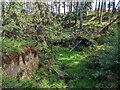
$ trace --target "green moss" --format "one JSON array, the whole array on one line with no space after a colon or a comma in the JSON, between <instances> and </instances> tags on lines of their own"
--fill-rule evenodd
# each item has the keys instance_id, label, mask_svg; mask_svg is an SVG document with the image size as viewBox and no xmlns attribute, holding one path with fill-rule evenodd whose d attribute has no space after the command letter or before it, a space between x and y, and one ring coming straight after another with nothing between
<instances>
[{"instance_id":1,"label":"green moss","mask_svg":"<svg viewBox=\"0 0 120 90\"><path fill-rule=\"evenodd\" d=\"M89 52L83 52L71 51L70 53L70 50L66 48L57 48L56 55L56 56L58 60L58 64L59 66L64 65L68 68L65 70L66 73L72 76L76 75L74 76L78 77L73 79L74 80L70 80L69 85L70 88L94 88L96 85L96 81L92 80L91 80L89 76L94 72L96 71L94 70L89 69L86 67L86 63L90 62L87 60L87 56L89 55Z\"/></svg>"},{"instance_id":2,"label":"green moss","mask_svg":"<svg viewBox=\"0 0 120 90\"><path fill-rule=\"evenodd\" d=\"M35 44L35 42L33 40L29 39L20 38L16 40L15 39L3 38L2 49L3 47L3 52L8 53L17 52L15 53L20 53L21 51L21 49L23 45L27 45L34 46Z\"/></svg>"}]
</instances>

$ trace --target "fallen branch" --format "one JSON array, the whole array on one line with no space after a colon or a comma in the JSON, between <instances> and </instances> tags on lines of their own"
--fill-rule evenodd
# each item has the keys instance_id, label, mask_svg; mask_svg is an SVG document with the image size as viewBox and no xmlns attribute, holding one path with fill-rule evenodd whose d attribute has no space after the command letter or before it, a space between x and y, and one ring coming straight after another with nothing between
<instances>
[{"instance_id":1,"label":"fallen branch","mask_svg":"<svg viewBox=\"0 0 120 90\"><path fill-rule=\"evenodd\" d=\"M80 40L70 51L70 52L74 50L79 44L82 40Z\"/></svg>"},{"instance_id":2,"label":"fallen branch","mask_svg":"<svg viewBox=\"0 0 120 90\"><path fill-rule=\"evenodd\" d=\"M111 22L107 24L107 25L100 29L99 29L98 33L99 31L99 33L104 30L113 23L118 19L118 17L116 18Z\"/></svg>"},{"instance_id":3,"label":"fallen branch","mask_svg":"<svg viewBox=\"0 0 120 90\"><path fill-rule=\"evenodd\" d=\"M113 21L109 23L102 28L98 30L99 31L95 34L94 35L92 39L98 38L97 37L98 34L99 36L102 32L103 31L105 30L112 24L117 20L119 19L119 16L117 17L113 20L111 20Z\"/></svg>"}]
</instances>

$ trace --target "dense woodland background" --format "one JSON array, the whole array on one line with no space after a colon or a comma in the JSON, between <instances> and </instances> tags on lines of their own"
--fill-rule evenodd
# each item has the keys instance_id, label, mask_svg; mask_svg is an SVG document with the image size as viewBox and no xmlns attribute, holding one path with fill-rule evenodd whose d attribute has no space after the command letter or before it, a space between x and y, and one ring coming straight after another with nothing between
<instances>
[{"instance_id":1,"label":"dense woodland background","mask_svg":"<svg viewBox=\"0 0 120 90\"><path fill-rule=\"evenodd\" d=\"M100 2L96 2L95 10L91 10L92 2L71 2L67 3L67 7L65 2L51 2L51 4L47 3L37 2L26 2L28 3L20 2L1 2L1 9L2 15L1 15L3 23L1 28L3 29L2 34L0 37L0 42L2 42L2 51L1 49L3 60L3 73L5 68L9 66L13 60L13 63L20 61L15 61L14 55L19 55L22 51L33 50L39 57L39 61L37 70L33 74L29 79L21 79L24 73L19 73L17 77L6 75L8 76L2 75L0 77L0 82L3 88L23 88L27 89L32 88L36 89L43 88L103 88L119 88L120 84L120 73L119 69L120 65L119 54L119 40L120 18L119 7L116 8L115 4L115 0L112 3L112 8L110 0L109 0L108 9L105 8L106 4L102 1ZM60 8L61 4L63 7L64 13L60 13ZM65 10L66 7L69 8L67 13ZM23 54L24 56L27 54Z\"/></svg>"}]
</instances>

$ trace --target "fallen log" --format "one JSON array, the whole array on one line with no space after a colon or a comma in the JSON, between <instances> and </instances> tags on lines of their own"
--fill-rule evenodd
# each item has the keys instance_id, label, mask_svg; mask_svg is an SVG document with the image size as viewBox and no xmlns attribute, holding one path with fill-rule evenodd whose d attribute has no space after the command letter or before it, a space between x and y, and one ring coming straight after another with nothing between
<instances>
[{"instance_id":1,"label":"fallen log","mask_svg":"<svg viewBox=\"0 0 120 90\"><path fill-rule=\"evenodd\" d=\"M72 51L80 44L82 40L81 40L69 51L71 52Z\"/></svg>"},{"instance_id":2,"label":"fallen log","mask_svg":"<svg viewBox=\"0 0 120 90\"><path fill-rule=\"evenodd\" d=\"M109 23L102 28L99 29L97 33L95 33L95 35L91 38L93 39L98 38L96 37L102 33L104 32L102 31L108 30L108 27L120 18L119 17L118 15L114 20Z\"/></svg>"},{"instance_id":3,"label":"fallen log","mask_svg":"<svg viewBox=\"0 0 120 90\"><path fill-rule=\"evenodd\" d=\"M106 30L106 28L107 28L119 18L118 16L117 18L116 18L111 22L109 23L105 26L103 28L99 29L98 33L100 33L104 30Z\"/></svg>"}]
</instances>

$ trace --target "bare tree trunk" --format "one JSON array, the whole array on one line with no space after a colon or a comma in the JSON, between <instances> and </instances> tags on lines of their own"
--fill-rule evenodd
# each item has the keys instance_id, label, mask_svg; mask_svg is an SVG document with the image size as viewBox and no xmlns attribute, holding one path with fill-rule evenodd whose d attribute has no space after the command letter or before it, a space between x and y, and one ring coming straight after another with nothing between
<instances>
[{"instance_id":1,"label":"bare tree trunk","mask_svg":"<svg viewBox=\"0 0 120 90\"><path fill-rule=\"evenodd\" d=\"M109 1L108 12L108 23L110 23L110 0Z\"/></svg>"},{"instance_id":2,"label":"bare tree trunk","mask_svg":"<svg viewBox=\"0 0 120 90\"><path fill-rule=\"evenodd\" d=\"M103 8L103 0L102 0L100 12L99 24L103 23L102 22L102 18Z\"/></svg>"},{"instance_id":3,"label":"bare tree trunk","mask_svg":"<svg viewBox=\"0 0 120 90\"><path fill-rule=\"evenodd\" d=\"M58 10L57 9L57 2L55 2L56 11L56 15Z\"/></svg>"},{"instance_id":4,"label":"bare tree trunk","mask_svg":"<svg viewBox=\"0 0 120 90\"><path fill-rule=\"evenodd\" d=\"M75 3L77 4L76 7L76 14L78 12L78 8L79 2Z\"/></svg>"},{"instance_id":5,"label":"bare tree trunk","mask_svg":"<svg viewBox=\"0 0 120 90\"><path fill-rule=\"evenodd\" d=\"M63 2L64 12L65 15L65 2Z\"/></svg>"},{"instance_id":6,"label":"bare tree trunk","mask_svg":"<svg viewBox=\"0 0 120 90\"><path fill-rule=\"evenodd\" d=\"M109 0L108 11L108 23L110 23L110 0ZM108 25L107 30L109 30L109 26Z\"/></svg>"},{"instance_id":7,"label":"bare tree trunk","mask_svg":"<svg viewBox=\"0 0 120 90\"><path fill-rule=\"evenodd\" d=\"M83 7L83 2L81 2L80 5L80 10L81 8L80 13L80 31L84 30L83 29L83 9L82 11Z\"/></svg>"},{"instance_id":8,"label":"bare tree trunk","mask_svg":"<svg viewBox=\"0 0 120 90\"><path fill-rule=\"evenodd\" d=\"M116 10L115 5L115 0L113 0L113 8L112 12L115 13Z\"/></svg>"},{"instance_id":9,"label":"bare tree trunk","mask_svg":"<svg viewBox=\"0 0 120 90\"><path fill-rule=\"evenodd\" d=\"M79 2L76 2L75 13L77 15L78 9ZM77 16L76 17L75 22L77 22Z\"/></svg>"},{"instance_id":10,"label":"bare tree trunk","mask_svg":"<svg viewBox=\"0 0 120 90\"><path fill-rule=\"evenodd\" d=\"M104 11L106 11L106 0L104 3Z\"/></svg>"},{"instance_id":11,"label":"bare tree trunk","mask_svg":"<svg viewBox=\"0 0 120 90\"><path fill-rule=\"evenodd\" d=\"M55 3L53 1L53 14L55 11L54 12L55 8L54 10Z\"/></svg>"},{"instance_id":12,"label":"bare tree trunk","mask_svg":"<svg viewBox=\"0 0 120 90\"><path fill-rule=\"evenodd\" d=\"M95 11L97 10L97 0L96 0Z\"/></svg>"},{"instance_id":13,"label":"bare tree trunk","mask_svg":"<svg viewBox=\"0 0 120 90\"><path fill-rule=\"evenodd\" d=\"M98 9L98 16L100 16L100 0L99 0Z\"/></svg>"},{"instance_id":14,"label":"bare tree trunk","mask_svg":"<svg viewBox=\"0 0 120 90\"><path fill-rule=\"evenodd\" d=\"M5 11L4 2L1 2L2 6L2 13L3 25L4 25L5 13Z\"/></svg>"},{"instance_id":15,"label":"bare tree trunk","mask_svg":"<svg viewBox=\"0 0 120 90\"><path fill-rule=\"evenodd\" d=\"M75 26L77 23L77 15L79 2L76 2L76 6L75 15L76 13L75 20Z\"/></svg>"},{"instance_id":16,"label":"bare tree trunk","mask_svg":"<svg viewBox=\"0 0 120 90\"><path fill-rule=\"evenodd\" d=\"M58 12L60 15L60 2L58 2Z\"/></svg>"},{"instance_id":17,"label":"bare tree trunk","mask_svg":"<svg viewBox=\"0 0 120 90\"><path fill-rule=\"evenodd\" d=\"M53 9L53 5L51 0L51 13Z\"/></svg>"},{"instance_id":18,"label":"bare tree trunk","mask_svg":"<svg viewBox=\"0 0 120 90\"><path fill-rule=\"evenodd\" d=\"M69 5L69 11L72 12L72 2L70 2Z\"/></svg>"}]
</instances>

